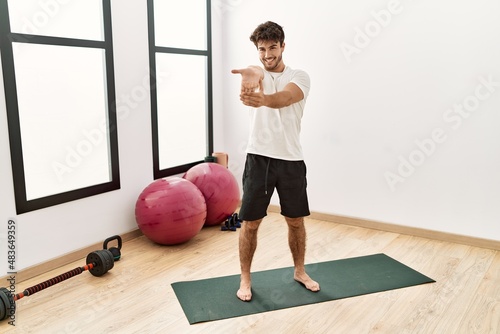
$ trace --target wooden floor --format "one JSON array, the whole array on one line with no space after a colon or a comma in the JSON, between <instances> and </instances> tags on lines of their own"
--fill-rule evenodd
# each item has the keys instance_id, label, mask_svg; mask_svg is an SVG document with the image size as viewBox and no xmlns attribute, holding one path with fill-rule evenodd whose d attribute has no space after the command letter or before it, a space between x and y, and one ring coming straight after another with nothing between
<instances>
[{"instance_id":1,"label":"wooden floor","mask_svg":"<svg viewBox=\"0 0 500 334\"><path fill-rule=\"evenodd\" d=\"M121 260L115 263L114 268L102 277L95 277L87 272L16 302L17 308L15 329L4 320L0 325L0 333L315 333L483 333L500 334L500 252L492 250L343 225L307 218L308 241L306 263L311 263L379 253L384 253L434 279L435 283L357 297L218 321L189 325L171 287L171 283L182 280L191 280L235 274L239 273L237 242L239 232L221 232L218 227L205 228L189 242L178 246L162 246L154 244L143 236L124 243ZM259 245L255 256L253 270L264 270L292 265L286 238L287 232L284 220L277 213L270 213L259 230ZM84 264L82 260L18 284L17 290L21 290Z\"/></svg>"}]
</instances>

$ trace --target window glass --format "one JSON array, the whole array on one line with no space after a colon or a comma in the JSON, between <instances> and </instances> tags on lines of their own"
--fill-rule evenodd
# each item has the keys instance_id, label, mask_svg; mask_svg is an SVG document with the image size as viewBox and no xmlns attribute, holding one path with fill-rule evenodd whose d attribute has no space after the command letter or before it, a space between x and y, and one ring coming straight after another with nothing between
<instances>
[{"instance_id":1,"label":"window glass","mask_svg":"<svg viewBox=\"0 0 500 334\"><path fill-rule=\"evenodd\" d=\"M167 80L157 87L158 99L158 131L160 158L160 170L189 163L202 159L206 154L206 116L207 112L206 87L206 57L200 56L158 53L156 58L157 70L162 73L168 73Z\"/></svg>"},{"instance_id":2,"label":"window glass","mask_svg":"<svg viewBox=\"0 0 500 334\"><path fill-rule=\"evenodd\" d=\"M170 0L148 0L150 60L151 70L151 93L153 140L153 162L155 179L184 172L194 165L203 161L205 156L211 153L213 148L211 67L210 34L210 0L187 0L182 2Z\"/></svg>"},{"instance_id":3,"label":"window glass","mask_svg":"<svg viewBox=\"0 0 500 334\"><path fill-rule=\"evenodd\" d=\"M11 31L15 33L61 37L92 40L104 40L103 27L102 0L8 0L11 27Z\"/></svg>"},{"instance_id":4,"label":"window glass","mask_svg":"<svg viewBox=\"0 0 500 334\"><path fill-rule=\"evenodd\" d=\"M206 50L207 46L206 40L207 28L206 0L185 0L181 1L175 0L157 0L154 2L155 24L155 42L156 46L188 49L201 50Z\"/></svg>"},{"instance_id":5,"label":"window glass","mask_svg":"<svg viewBox=\"0 0 500 334\"><path fill-rule=\"evenodd\" d=\"M0 22L1 62L3 75L16 208L19 214L115 190L120 188L116 115L116 104L113 61L113 47L111 41L111 9L110 0L0 0Z\"/></svg>"},{"instance_id":6,"label":"window glass","mask_svg":"<svg viewBox=\"0 0 500 334\"><path fill-rule=\"evenodd\" d=\"M27 198L29 200L110 181L110 168L107 126L107 106L104 51L100 49L30 44L23 44L22 47L14 48L15 67L24 168Z\"/></svg>"}]
</instances>

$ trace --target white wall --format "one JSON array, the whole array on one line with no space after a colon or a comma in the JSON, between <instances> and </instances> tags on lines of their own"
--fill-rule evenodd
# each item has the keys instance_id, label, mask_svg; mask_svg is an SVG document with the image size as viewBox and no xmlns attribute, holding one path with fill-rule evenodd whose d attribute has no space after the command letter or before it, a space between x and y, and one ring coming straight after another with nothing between
<instances>
[{"instance_id":1,"label":"white wall","mask_svg":"<svg viewBox=\"0 0 500 334\"><path fill-rule=\"evenodd\" d=\"M231 69L259 63L255 48L247 38L259 23L272 19L284 26L286 35L285 64L308 71L313 82L303 121L302 141L307 161L310 204L313 211L368 219L489 239L500 240L500 107L500 4L497 0L465 1L398 0L356 1L295 1L275 0L225 1L223 16L223 47L226 52L222 68L226 133L226 148L232 158L231 169L241 178L247 132L247 112L238 100L239 78L229 73ZM464 104L473 111L465 119L454 112L454 104ZM481 80L493 80L490 93ZM390 185L385 176L389 171L396 182ZM359 32L368 29L371 36L365 37ZM411 160L415 166L408 166L400 160Z\"/></svg>"}]
</instances>

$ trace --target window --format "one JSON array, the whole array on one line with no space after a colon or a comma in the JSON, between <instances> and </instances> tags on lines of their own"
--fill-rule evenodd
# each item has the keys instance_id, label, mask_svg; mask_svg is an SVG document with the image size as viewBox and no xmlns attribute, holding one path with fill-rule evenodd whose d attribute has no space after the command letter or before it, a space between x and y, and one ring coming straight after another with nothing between
<instances>
[{"instance_id":1,"label":"window","mask_svg":"<svg viewBox=\"0 0 500 334\"><path fill-rule=\"evenodd\" d=\"M187 171L192 166L203 161L204 157L210 153L213 145L212 114L211 53L210 49L211 41L210 0L148 0L151 85L154 179Z\"/></svg>"},{"instance_id":2,"label":"window","mask_svg":"<svg viewBox=\"0 0 500 334\"><path fill-rule=\"evenodd\" d=\"M120 188L119 178L117 134L110 4L110 0L90 0L42 2L35 0L0 0L0 42L7 111L16 208L19 214Z\"/></svg>"}]
</instances>

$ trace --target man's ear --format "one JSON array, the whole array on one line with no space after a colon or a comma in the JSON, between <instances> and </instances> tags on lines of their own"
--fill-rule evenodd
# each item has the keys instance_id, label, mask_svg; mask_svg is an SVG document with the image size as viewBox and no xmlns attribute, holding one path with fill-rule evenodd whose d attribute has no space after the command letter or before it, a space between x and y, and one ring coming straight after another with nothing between
<instances>
[{"instance_id":1,"label":"man's ear","mask_svg":"<svg viewBox=\"0 0 500 334\"><path fill-rule=\"evenodd\" d=\"M281 46L283 52L285 49L285 42L283 42Z\"/></svg>"}]
</instances>

